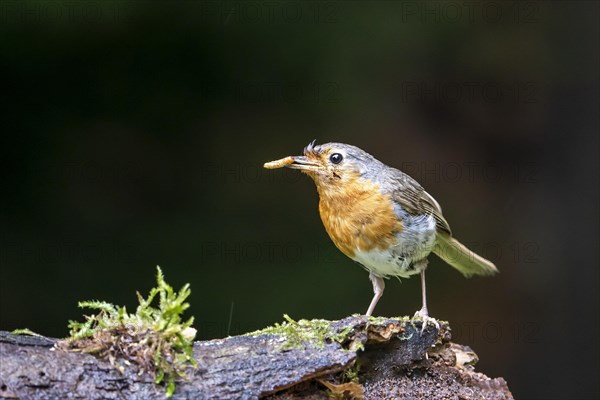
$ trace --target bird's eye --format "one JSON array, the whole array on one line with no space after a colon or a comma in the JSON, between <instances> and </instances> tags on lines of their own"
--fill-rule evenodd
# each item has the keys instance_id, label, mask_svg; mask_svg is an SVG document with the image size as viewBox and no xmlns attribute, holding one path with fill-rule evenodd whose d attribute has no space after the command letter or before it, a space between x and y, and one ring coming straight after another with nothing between
<instances>
[{"instance_id":1,"label":"bird's eye","mask_svg":"<svg viewBox=\"0 0 600 400\"><path fill-rule=\"evenodd\" d=\"M338 164L342 162L343 158L343 156L339 153L333 153L329 158L332 163L334 164Z\"/></svg>"}]
</instances>

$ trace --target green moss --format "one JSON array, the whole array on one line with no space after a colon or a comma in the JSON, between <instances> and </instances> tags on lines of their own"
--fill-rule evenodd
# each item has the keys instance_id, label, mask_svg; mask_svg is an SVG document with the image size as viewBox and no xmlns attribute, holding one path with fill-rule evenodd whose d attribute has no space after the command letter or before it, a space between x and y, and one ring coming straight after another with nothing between
<instances>
[{"instance_id":1,"label":"green moss","mask_svg":"<svg viewBox=\"0 0 600 400\"><path fill-rule=\"evenodd\" d=\"M62 341L59 346L64 349L92 353L107 359L121 371L125 368L119 364L119 360L138 365L141 370L151 374L157 383L165 383L167 398L174 393L176 378L187 378L186 371L190 365L195 367L196 363L192 355L192 346L196 331L192 327L193 317L182 321L182 313L190 306L186 301L191 292L188 284L184 285L178 293L165 282L161 269L157 266L157 287L152 288L146 299L137 293L139 304L134 314L128 313L125 307L118 306L102 301L86 301L78 303L80 307L99 311L96 315L85 316L85 322L69 321L70 337ZM158 301L157 307L152 305Z\"/></svg>"},{"instance_id":2,"label":"green moss","mask_svg":"<svg viewBox=\"0 0 600 400\"><path fill-rule=\"evenodd\" d=\"M25 329L16 329L11 332L12 334L17 335L27 335L32 336L43 337L43 336L34 332L27 328L23 328Z\"/></svg>"},{"instance_id":3,"label":"green moss","mask_svg":"<svg viewBox=\"0 0 600 400\"><path fill-rule=\"evenodd\" d=\"M411 318L407 316L391 317L377 317L369 316L368 318L368 322L373 325L380 325L390 321L391 320L397 320L405 322L411 321Z\"/></svg>"},{"instance_id":4,"label":"green moss","mask_svg":"<svg viewBox=\"0 0 600 400\"><path fill-rule=\"evenodd\" d=\"M296 321L284 313L284 321L263 329L247 333L248 336L276 335L284 338L285 342L280 349L301 348L307 345L315 346L322 349L327 341L334 341L340 343L344 343L352 331L352 326L345 327L338 331L334 331L331 326L331 321L319 319L308 320L304 319Z\"/></svg>"},{"instance_id":5,"label":"green moss","mask_svg":"<svg viewBox=\"0 0 600 400\"><path fill-rule=\"evenodd\" d=\"M354 382L358 383L359 381L360 363L359 359L357 359L353 366L350 367L343 371L343 377L342 382Z\"/></svg>"}]
</instances>

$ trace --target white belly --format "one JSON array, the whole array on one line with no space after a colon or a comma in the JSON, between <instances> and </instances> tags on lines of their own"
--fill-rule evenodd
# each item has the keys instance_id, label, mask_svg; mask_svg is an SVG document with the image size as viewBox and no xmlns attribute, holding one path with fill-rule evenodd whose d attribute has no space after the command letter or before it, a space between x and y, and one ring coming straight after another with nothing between
<instances>
[{"instance_id":1,"label":"white belly","mask_svg":"<svg viewBox=\"0 0 600 400\"><path fill-rule=\"evenodd\" d=\"M368 251L363 251L357 250L354 255L353 259L361 264L364 268L378 276L384 277L391 276L408 277L411 275L419 272L411 268L411 260L406 258L396 257L387 250L381 250L375 249Z\"/></svg>"},{"instance_id":2,"label":"white belly","mask_svg":"<svg viewBox=\"0 0 600 400\"><path fill-rule=\"evenodd\" d=\"M436 232L435 227L435 219L431 216L422 216L413 219L410 224L405 224L405 228L401 233L397 235L398 240L398 244L387 249L373 249L367 251L356 249L353 259L361 264L370 272L382 277L392 276L405 277L420 273L419 262L427 257L432 250L435 243Z\"/></svg>"}]
</instances>

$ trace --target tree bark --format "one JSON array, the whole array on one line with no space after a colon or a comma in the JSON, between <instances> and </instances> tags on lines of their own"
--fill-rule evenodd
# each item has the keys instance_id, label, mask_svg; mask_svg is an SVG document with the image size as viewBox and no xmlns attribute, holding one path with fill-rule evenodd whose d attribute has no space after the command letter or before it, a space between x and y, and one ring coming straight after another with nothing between
<instances>
[{"instance_id":1,"label":"tree bark","mask_svg":"<svg viewBox=\"0 0 600 400\"><path fill-rule=\"evenodd\" d=\"M328 399L333 392L343 398L384 399L388 398L437 399L513 399L503 378L492 379L475 371L471 365L478 359L470 348L450 343L450 327L442 322L439 329L429 325L421 335L421 321L389 319L368 323L365 317L354 316L331 323L332 331L347 333L342 341L327 340L323 343L304 343L298 348L285 348L285 339L277 335L241 336L194 343L194 356L198 363L197 368L189 372L190 380L178 382L172 399ZM0 332L0 399L46 399L69 398L102 399L165 399L165 388L154 383L151 377L139 374L134 365L119 371L107 361L88 354L63 351L55 348L56 339L32 336L13 335L7 332ZM357 373L357 380L351 381L343 373L349 369Z\"/></svg>"}]
</instances>

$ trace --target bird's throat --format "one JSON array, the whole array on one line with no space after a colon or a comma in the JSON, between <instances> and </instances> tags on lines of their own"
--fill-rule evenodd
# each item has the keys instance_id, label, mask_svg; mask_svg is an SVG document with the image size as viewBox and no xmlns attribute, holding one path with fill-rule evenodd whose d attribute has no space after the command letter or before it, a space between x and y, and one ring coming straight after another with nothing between
<instances>
[{"instance_id":1,"label":"bird's throat","mask_svg":"<svg viewBox=\"0 0 600 400\"><path fill-rule=\"evenodd\" d=\"M371 181L367 181L357 178L344 182L343 186L333 185L323 185L316 181L318 193L320 198L319 205L320 216L327 232L337 248L350 258L354 258L356 250L369 251L375 249L384 249L397 243L397 234L401 232L403 228L402 222L395 213L392 201L389 197L381 194L379 186Z\"/></svg>"}]
</instances>

